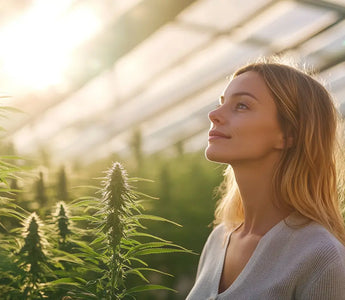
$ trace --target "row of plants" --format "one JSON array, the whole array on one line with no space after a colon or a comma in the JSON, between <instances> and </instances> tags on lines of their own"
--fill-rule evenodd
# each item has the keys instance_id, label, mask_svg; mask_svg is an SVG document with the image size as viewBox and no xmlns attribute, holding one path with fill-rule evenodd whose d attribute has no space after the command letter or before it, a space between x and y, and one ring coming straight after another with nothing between
<instances>
[{"instance_id":1,"label":"row of plants","mask_svg":"<svg viewBox=\"0 0 345 300\"><path fill-rule=\"evenodd\" d=\"M42 150L35 160L22 160L15 156L15 148L10 144L1 146L1 152L9 155L2 155L0 171L2 181L0 193L0 273L1 299L25 299L23 295L29 299L40 297L52 299L88 299L85 297L96 297L106 299L104 295L97 294L97 289L104 291L104 280L111 278L108 267L108 273L104 273L110 262L113 250L101 247L102 243L109 244L110 235L104 232L107 208L102 207L106 177L97 187L93 186L109 165L119 159L115 154L106 159L82 166L75 162L66 169L62 167L56 168L48 152ZM124 235L121 240L131 237L133 248L144 242L149 248L143 252L145 259L133 260L130 266L138 270L122 273L126 280L113 280L109 282L125 282L122 292L117 288L110 292L125 298L134 297L140 290L140 300L166 299L170 300L184 299L193 284L199 255L190 255L186 248L191 249L196 253L200 253L206 238L210 231L214 207L213 190L221 181L222 168L206 161L201 153L184 153L183 144L176 145L175 155L161 153L149 156L142 153L139 130L131 141L132 154L125 159L126 165L130 172L144 178L153 179L154 183L136 178L129 179L125 171L123 174L138 207L131 206L132 213L144 217L134 218L138 235L132 236ZM38 263L40 276L29 277L30 263L27 259L35 256L29 253L29 241L33 241L36 236L38 258L42 258L42 262ZM151 286L134 290L129 289L141 284L151 282ZM174 220L184 227L174 226L166 220ZM148 214L162 217L150 217L160 222L149 222ZM160 253L160 255L148 255L147 251L155 249L152 254ZM129 244L116 249L128 250ZM176 255L170 252L188 252ZM107 221L116 221L114 216ZM158 199L144 195L155 195ZM175 245L167 241L175 241ZM171 288L178 292L172 293ZM116 265L116 259L111 264ZM29 162L30 168L25 167ZM36 232L30 232L36 228Z\"/></svg>"},{"instance_id":2,"label":"row of plants","mask_svg":"<svg viewBox=\"0 0 345 300\"><path fill-rule=\"evenodd\" d=\"M145 226L146 221L156 221L179 225L166 219L145 213L145 203L154 199L137 190L133 185L143 180L136 178L129 178L126 172L119 163L113 164L103 179L100 187L88 186L91 196L82 196L67 203L59 200L54 209L42 209L42 205L50 202L39 202L41 217L35 212L30 213L15 200L19 190L11 187L11 183L19 179L17 174L22 169L5 161L15 157L2 157L0 165L0 175L2 183L0 212L1 220L16 220L12 222L2 222L2 228L0 248L0 291L1 299L121 299L134 298L137 293L150 290L173 290L163 285L151 284L147 274L154 273L170 277L170 273L151 267L144 258L153 254L163 254L179 252L192 253L186 249L158 236L148 233ZM41 197L44 190L43 177L41 173L36 183L36 197ZM19 221L21 226L15 226ZM10 224L9 228L4 224Z\"/></svg>"}]
</instances>

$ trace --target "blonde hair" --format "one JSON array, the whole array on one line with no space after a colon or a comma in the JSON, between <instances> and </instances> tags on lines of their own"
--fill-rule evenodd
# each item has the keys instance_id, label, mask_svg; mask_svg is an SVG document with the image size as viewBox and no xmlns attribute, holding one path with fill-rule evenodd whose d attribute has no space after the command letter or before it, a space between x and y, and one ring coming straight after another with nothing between
<instances>
[{"instance_id":1,"label":"blonde hair","mask_svg":"<svg viewBox=\"0 0 345 300\"><path fill-rule=\"evenodd\" d=\"M292 145L284 149L280 160L275 170L273 182L276 204L290 207L309 219L321 224L333 234L340 241L345 245L345 233L344 222L340 205L344 184L340 179L344 178L339 172L344 169L336 170L336 136L338 115L332 99L325 87L306 73L288 65L266 59L250 64L239 69L234 73L233 78L247 71L257 72L264 80L272 95L278 111L278 120L285 137L292 137ZM241 197L238 188L231 166L227 167L225 174L225 179L220 187L224 196L218 201L215 213L215 224L223 222L230 228L238 226L244 219L244 215Z\"/></svg>"}]
</instances>

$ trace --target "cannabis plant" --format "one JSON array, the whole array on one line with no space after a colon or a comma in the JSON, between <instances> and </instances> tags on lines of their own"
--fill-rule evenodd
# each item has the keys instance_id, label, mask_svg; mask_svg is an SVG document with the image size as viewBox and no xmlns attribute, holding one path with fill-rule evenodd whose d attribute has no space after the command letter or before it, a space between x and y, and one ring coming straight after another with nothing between
<instances>
[{"instance_id":1,"label":"cannabis plant","mask_svg":"<svg viewBox=\"0 0 345 300\"><path fill-rule=\"evenodd\" d=\"M20 249L18 253L19 260L18 261L20 267L27 272L27 276L24 278L23 287L23 299L36 299L44 296L40 288L40 284L46 282L46 275L52 272L51 271L48 266L48 261L45 249L48 243L42 231L43 224L36 213L32 213L24 222L24 229L23 233L24 237L24 245Z\"/></svg>"},{"instance_id":2,"label":"cannabis plant","mask_svg":"<svg viewBox=\"0 0 345 300\"><path fill-rule=\"evenodd\" d=\"M71 234L70 227L69 229L70 223L66 204L62 201L61 201L57 203L57 207L55 215L57 223L57 226L59 238L59 244L63 246L67 243L66 242L67 236Z\"/></svg>"},{"instance_id":3,"label":"cannabis plant","mask_svg":"<svg viewBox=\"0 0 345 300\"><path fill-rule=\"evenodd\" d=\"M159 285L150 284L145 272L157 272L162 274L169 275L158 270L150 268L141 257L152 254L179 252L190 252L182 247L150 234L144 232L145 228L142 224L141 220L154 220L175 223L156 216L143 214L143 198L149 197L137 191L130 185L140 179L136 178L130 179L120 163L114 163L103 179L100 199L87 201L83 198L82 203L88 210L92 206L96 211L93 217L89 216L97 227L97 237L89 244L78 242L85 254L85 261L96 265L93 269L98 275L97 280L90 280L86 286L86 292L84 298L115 300L124 299L127 295L135 299L134 293L156 289L165 289L172 290L167 287ZM145 282L145 285L129 286L127 278L131 275L135 275Z\"/></svg>"}]
</instances>

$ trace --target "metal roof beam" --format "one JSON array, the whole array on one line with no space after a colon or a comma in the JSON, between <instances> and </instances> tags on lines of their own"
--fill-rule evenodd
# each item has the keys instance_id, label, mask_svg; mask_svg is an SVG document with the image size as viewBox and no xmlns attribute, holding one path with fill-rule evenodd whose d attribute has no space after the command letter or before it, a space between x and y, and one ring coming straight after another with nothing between
<instances>
[{"instance_id":1,"label":"metal roof beam","mask_svg":"<svg viewBox=\"0 0 345 300\"><path fill-rule=\"evenodd\" d=\"M328 59L325 58L324 61L325 62L321 65L320 65L318 70L321 72L334 66L339 64L343 62L345 62L345 53L342 54Z\"/></svg>"},{"instance_id":2,"label":"metal roof beam","mask_svg":"<svg viewBox=\"0 0 345 300\"><path fill-rule=\"evenodd\" d=\"M312 0L293 0L296 2L307 4L313 6L318 7L329 10L337 12L337 13L343 15L341 16L345 17L345 6L331 2L323 0L316 0L318 1Z\"/></svg>"}]
</instances>

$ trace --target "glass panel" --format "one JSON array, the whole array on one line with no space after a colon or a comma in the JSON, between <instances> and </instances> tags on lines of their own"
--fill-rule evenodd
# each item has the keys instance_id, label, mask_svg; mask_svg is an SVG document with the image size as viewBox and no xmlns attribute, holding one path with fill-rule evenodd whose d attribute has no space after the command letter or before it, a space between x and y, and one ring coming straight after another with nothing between
<instances>
[{"instance_id":1,"label":"glass panel","mask_svg":"<svg viewBox=\"0 0 345 300\"><path fill-rule=\"evenodd\" d=\"M321 65L323 61L343 54L345 51L345 30L344 32L345 24L345 20L334 27L328 30L307 42L301 47L300 46L299 52L302 58L314 65Z\"/></svg>"},{"instance_id":2,"label":"glass panel","mask_svg":"<svg viewBox=\"0 0 345 300\"><path fill-rule=\"evenodd\" d=\"M345 0L327 0L330 2L341 5L345 6Z\"/></svg>"},{"instance_id":3,"label":"glass panel","mask_svg":"<svg viewBox=\"0 0 345 300\"><path fill-rule=\"evenodd\" d=\"M328 11L314 6L301 4L292 2L281 2L267 10L260 18L262 23L256 25L257 30L250 36L255 40L271 42L275 45L282 45L287 46L315 32L336 21L337 15L333 12Z\"/></svg>"},{"instance_id":4,"label":"glass panel","mask_svg":"<svg viewBox=\"0 0 345 300\"><path fill-rule=\"evenodd\" d=\"M205 122L204 127L209 125L207 114L210 110L215 108L219 98L227 84L227 80L224 78L209 88L205 91L192 96L192 97L186 99L182 102L170 109L164 113L158 115L156 118L148 120L141 125L145 136L154 135L165 135L166 131L169 128L177 129L177 127L183 125L186 119L195 118L199 118L201 114Z\"/></svg>"},{"instance_id":5,"label":"glass panel","mask_svg":"<svg viewBox=\"0 0 345 300\"><path fill-rule=\"evenodd\" d=\"M272 0L203 0L201 1L197 1L179 15L178 20L193 24L200 25L217 30L224 30L229 29L234 26L239 22L245 20L248 15L253 13ZM212 17L205 17L210 16Z\"/></svg>"},{"instance_id":6,"label":"glass panel","mask_svg":"<svg viewBox=\"0 0 345 300\"><path fill-rule=\"evenodd\" d=\"M143 85L153 76L157 74L162 70L169 67L179 59L185 55L192 52L196 48L207 41L210 38L208 34L192 31L175 24L168 24L142 43L132 51L118 61L115 67L115 72L120 95L128 94L128 91Z\"/></svg>"}]
</instances>

